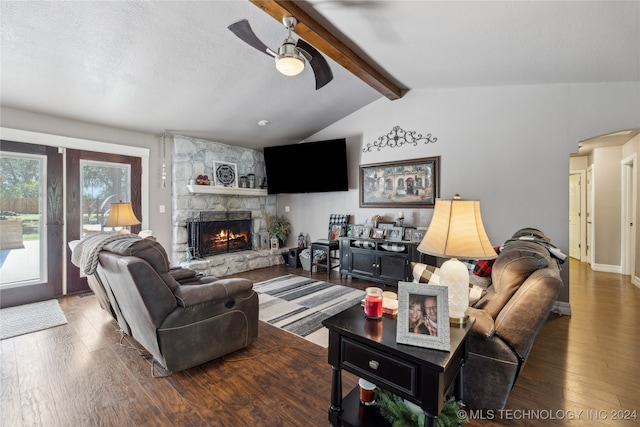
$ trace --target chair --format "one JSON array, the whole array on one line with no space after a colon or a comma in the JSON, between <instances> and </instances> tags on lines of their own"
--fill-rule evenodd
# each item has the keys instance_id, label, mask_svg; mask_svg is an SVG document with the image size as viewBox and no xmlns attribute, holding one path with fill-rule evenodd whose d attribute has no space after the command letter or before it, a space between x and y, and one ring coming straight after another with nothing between
<instances>
[{"instance_id":1,"label":"chair","mask_svg":"<svg viewBox=\"0 0 640 427\"><path fill-rule=\"evenodd\" d=\"M319 240L312 243L310 248L311 254L311 262L310 275L313 271L313 266L320 267L324 267L327 271L327 275L330 276L331 270L340 267L340 259L339 255L333 255L337 250L339 253L339 237L346 236L347 226L350 216L351 215L331 214L328 227L328 240ZM324 253L325 257L315 257L316 250ZM337 260L336 264L332 266L332 260Z\"/></svg>"},{"instance_id":2,"label":"chair","mask_svg":"<svg viewBox=\"0 0 640 427\"><path fill-rule=\"evenodd\" d=\"M207 362L246 347L256 341L258 334L258 296L253 290L253 281L240 278L219 278L212 276L201 276L191 269L170 268L166 251L158 242L128 234L118 239L103 235L96 235L74 244L73 255L74 263L92 278L91 284L102 288L101 295L106 296L106 301L100 300L102 306L114 316L123 333L132 337L153 356L152 374L157 363L167 371L179 372Z\"/></svg>"}]
</instances>

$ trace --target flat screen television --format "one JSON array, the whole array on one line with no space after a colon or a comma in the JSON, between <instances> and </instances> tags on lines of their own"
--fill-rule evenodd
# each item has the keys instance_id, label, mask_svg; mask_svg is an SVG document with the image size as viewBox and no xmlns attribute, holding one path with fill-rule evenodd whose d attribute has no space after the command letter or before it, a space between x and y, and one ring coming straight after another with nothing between
<instances>
[{"instance_id":1,"label":"flat screen television","mask_svg":"<svg viewBox=\"0 0 640 427\"><path fill-rule=\"evenodd\" d=\"M346 138L278 146L264 147L264 154L268 194L305 193L348 191L348 173L346 149Z\"/></svg>"}]
</instances>

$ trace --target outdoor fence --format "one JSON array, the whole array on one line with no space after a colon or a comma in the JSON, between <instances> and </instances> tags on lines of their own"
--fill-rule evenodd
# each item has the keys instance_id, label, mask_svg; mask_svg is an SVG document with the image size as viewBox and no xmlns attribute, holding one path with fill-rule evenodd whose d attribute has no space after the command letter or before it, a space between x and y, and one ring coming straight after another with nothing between
<instances>
[{"instance_id":1,"label":"outdoor fence","mask_svg":"<svg viewBox=\"0 0 640 427\"><path fill-rule=\"evenodd\" d=\"M39 213L38 198L0 198L0 211L5 212L14 212L20 214L35 214Z\"/></svg>"}]
</instances>

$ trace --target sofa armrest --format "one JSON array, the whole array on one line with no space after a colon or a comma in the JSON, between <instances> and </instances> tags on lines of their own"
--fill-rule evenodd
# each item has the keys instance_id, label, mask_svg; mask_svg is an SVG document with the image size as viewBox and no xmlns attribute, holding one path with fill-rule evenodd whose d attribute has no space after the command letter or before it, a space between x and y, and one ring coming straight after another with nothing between
<instances>
[{"instance_id":1,"label":"sofa armrest","mask_svg":"<svg viewBox=\"0 0 640 427\"><path fill-rule=\"evenodd\" d=\"M474 334L481 336L485 338L490 338L494 335L495 331L495 326L493 318L489 315L486 311L472 307L468 307L465 312L473 323L471 330Z\"/></svg>"},{"instance_id":2,"label":"sofa armrest","mask_svg":"<svg viewBox=\"0 0 640 427\"><path fill-rule=\"evenodd\" d=\"M538 270L531 274L500 312L495 320L496 334L506 341L518 354L523 360L527 358L536 336L542 326L546 320L555 302L560 289L563 285L557 268L550 267Z\"/></svg>"},{"instance_id":3,"label":"sofa armrest","mask_svg":"<svg viewBox=\"0 0 640 427\"><path fill-rule=\"evenodd\" d=\"M237 298L244 298L253 292L253 282L247 279L235 278L228 278L226 279L221 279L211 282L178 287L174 292L178 305L182 307L188 307L213 301Z\"/></svg>"}]
</instances>

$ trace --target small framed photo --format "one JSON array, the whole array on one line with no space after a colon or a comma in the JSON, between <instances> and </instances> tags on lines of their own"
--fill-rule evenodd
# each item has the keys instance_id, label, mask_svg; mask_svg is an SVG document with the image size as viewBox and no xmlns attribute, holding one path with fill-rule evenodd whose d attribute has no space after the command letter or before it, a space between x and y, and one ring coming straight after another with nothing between
<instances>
[{"instance_id":1,"label":"small framed photo","mask_svg":"<svg viewBox=\"0 0 640 427\"><path fill-rule=\"evenodd\" d=\"M373 233L371 237L374 239L384 239L384 234L385 230L381 228L375 228L374 230L373 228Z\"/></svg>"},{"instance_id":2,"label":"small framed photo","mask_svg":"<svg viewBox=\"0 0 640 427\"><path fill-rule=\"evenodd\" d=\"M402 241L403 239L403 231L402 227L388 227L387 232L386 239L392 241Z\"/></svg>"},{"instance_id":3,"label":"small framed photo","mask_svg":"<svg viewBox=\"0 0 640 427\"><path fill-rule=\"evenodd\" d=\"M360 226L358 231L358 235L355 237L364 238L370 238L371 236L371 227L365 226Z\"/></svg>"},{"instance_id":4,"label":"small framed photo","mask_svg":"<svg viewBox=\"0 0 640 427\"><path fill-rule=\"evenodd\" d=\"M378 222L377 228L380 228L384 230L384 234L383 234L386 238L387 232L387 231L390 227L394 227L396 225L395 222L390 222L380 221L382 222Z\"/></svg>"},{"instance_id":5,"label":"small framed photo","mask_svg":"<svg viewBox=\"0 0 640 427\"><path fill-rule=\"evenodd\" d=\"M426 230L418 229L414 229L413 231L412 229L412 234L411 241L414 242L420 243L424 237L425 233L426 235Z\"/></svg>"},{"instance_id":6,"label":"small framed photo","mask_svg":"<svg viewBox=\"0 0 640 427\"><path fill-rule=\"evenodd\" d=\"M407 226L403 228L403 240L406 241L412 241L412 234L415 229L414 227Z\"/></svg>"},{"instance_id":7,"label":"small framed photo","mask_svg":"<svg viewBox=\"0 0 640 427\"><path fill-rule=\"evenodd\" d=\"M216 186L233 187L238 187L237 170L237 164L228 162L214 161L213 169L214 181Z\"/></svg>"},{"instance_id":8,"label":"small framed photo","mask_svg":"<svg viewBox=\"0 0 640 427\"><path fill-rule=\"evenodd\" d=\"M340 236L341 238L345 234L346 226L342 224L332 224L330 227L330 240L337 240Z\"/></svg>"},{"instance_id":9,"label":"small framed photo","mask_svg":"<svg viewBox=\"0 0 640 427\"><path fill-rule=\"evenodd\" d=\"M405 344L432 349L450 351L450 332L448 306L448 290L447 286L414 283L410 282L398 282L398 300L397 333L396 339L397 343Z\"/></svg>"}]
</instances>

